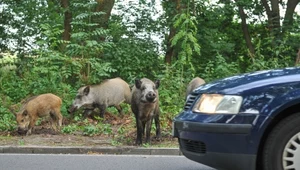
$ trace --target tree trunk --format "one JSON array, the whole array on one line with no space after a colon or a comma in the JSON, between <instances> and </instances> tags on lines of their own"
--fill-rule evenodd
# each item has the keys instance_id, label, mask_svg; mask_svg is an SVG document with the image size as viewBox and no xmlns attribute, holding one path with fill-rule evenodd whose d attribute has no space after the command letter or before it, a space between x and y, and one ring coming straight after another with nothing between
<instances>
[{"instance_id":1,"label":"tree trunk","mask_svg":"<svg viewBox=\"0 0 300 170\"><path fill-rule=\"evenodd\" d=\"M105 12L105 14L101 15L97 18L94 20L99 21L96 23L99 23L100 27L106 29L108 28L108 22L111 15L111 12L115 2L115 0L95 0L97 1L97 5L95 11L96 12Z\"/></svg>"},{"instance_id":2,"label":"tree trunk","mask_svg":"<svg viewBox=\"0 0 300 170\"><path fill-rule=\"evenodd\" d=\"M175 36L176 32L175 28L172 26L170 26L170 30L169 34L167 38L167 48L165 58L165 63L170 64L172 63L172 56L174 56L174 47L171 46L171 41L174 36Z\"/></svg>"},{"instance_id":3,"label":"tree trunk","mask_svg":"<svg viewBox=\"0 0 300 170\"><path fill-rule=\"evenodd\" d=\"M300 49L299 47L296 60L295 65L297 66L300 62Z\"/></svg>"},{"instance_id":4,"label":"tree trunk","mask_svg":"<svg viewBox=\"0 0 300 170\"><path fill-rule=\"evenodd\" d=\"M282 30L283 34L288 31L289 31L293 24L293 15L296 7L300 2L300 0L288 0L287 5L286 11L282 27L284 28Z\"/></svg>"},{"instance_id":5,"label":"tree trunk","mask_svg":"<svg viewBox=\"0 0 300 170\"><path fill-rule=\"evenodd\" d=\"M250 32L249 34L248 26L246 21L246 17L247 17L242 6L238 4L239 13L242 21L242 29L243 33L246 43L247 46L249 50L251 58L252 56L253 58L255 54L255 50L251 41ZM238 0L235 1L238 3Z\"/></svg>"},{"instance_id":6,"label":"tree trunk","mask_svg":"<svg viewBox=\"0 0 300 170\"><path fill-rule=\"evenodd\" d=\"M96 0L97 4L96 9L95 7L95 12L105 12L105 14L95 17L92 18L93 22L98 23L100 28L107 29L108 27L108 22L111 15L111 12L115 2L115 0ZM100 36L99 39L101 42L105 41L106 36Z\"/></svg>"},{"instance_id":7,"label":"tree trunk","mask_svg":"<svg viewBox=\"0 0 300 170\"><path fill-rule=\"evenodd\" d=\"M167 41L167 48L165 58L165 63L170 64L172 63L172 59L177 58L178 58L177 55L178 55L174 48L174 47L171 46L171 42L172 38L176 35L176 30L173 25L173 19L183 8L187 8L186 7L184 3L183 5L181 0L167 0L164 2L168 5L165 5L170 8L166 9L165 9L167 14L169 25L169 34L166 41Z\"/></svg>"},{"instance_id":8,"label":"tree trunk","mask_svg":"<svg viewBox=\"0 0 300 170\"><path fill-rule=\"evenodd\" d=\"M65 10L64 17L64 31L62 35L63 40L66 41L70 41L71 33L71 28L72 14L68 8L69 8L69 0L61 0L61 5L64 10ZM66 45L64 42L61 47L61 51L63 51Z\"/></svg>"},{"instance_id":9,"label":"tree trunk","mask_svg":"<svg viewBox=\"0 0 300 170\"><path fill-rule=\"evenodd\" d=\"M272 14L271 18L272 16L271 20L273 27L275 35L275 36L279 35L280 31L280 15L279 4L279 0L270 0L271 2L271 7L272 11L271 16Z\"/></svg>"},{"instance_id":10,"label":"tree trunk","mask_svg":"<svg viewBox=\"0 0 300 170\"><path fill-rule=\"evenodd\" d=\"M271 9L270 7L267 1L268 0L263 0L261 1L266 11L266 12L268 19L268 25L270 33L275 37L278 37L280 34L280 18L279 5L279 1L277 0L271 0Z\"/></svg>"},{"instance_id":11,"label":"tree trunk","mask_svg":"<svg viewBox=\"0 0 300 170\"><path fill-rule=\"evenodd\" d=\"M268 20L268 23L269 31L273 30L272 29L271 17L272 15L271 14L271 10L268 4L267 0L263 0L261 1L266 11L267 16Z\"/></svg>"}]
</instances>

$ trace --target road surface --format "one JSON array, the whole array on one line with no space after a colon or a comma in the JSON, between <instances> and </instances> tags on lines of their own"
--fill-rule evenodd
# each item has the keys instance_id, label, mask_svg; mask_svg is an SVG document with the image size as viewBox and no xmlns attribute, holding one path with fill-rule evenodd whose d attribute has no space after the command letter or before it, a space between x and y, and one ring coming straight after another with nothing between
<instances>
[{"instance_id":1,"label":"road surface","mask_svg":"<svg viewBox=\"0 0 300 170\"><path fill-rule=\"evenodd\" d=\"M166 156L144 155L81 155L59 154L0 154L0 169L3 170L70 170L95 170L93 169L102 170L216 170L195 162L188 159L183 156Z\"/></svg>"}]
</instances>

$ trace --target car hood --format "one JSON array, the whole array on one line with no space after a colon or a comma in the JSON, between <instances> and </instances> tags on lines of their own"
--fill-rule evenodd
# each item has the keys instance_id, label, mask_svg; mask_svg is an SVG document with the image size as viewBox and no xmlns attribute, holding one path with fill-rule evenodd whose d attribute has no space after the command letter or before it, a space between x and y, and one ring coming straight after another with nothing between
<instances>
[{"instance_id":1,"label":"car hood","mask_svg":"<svg viewBox=\"0 0 300 170\"><path fill-rule=\"evenodd\" d=\"M209 83L203 85L194 90L195 93L207 93L230 94L238 94L242 93L251 89L278 84L282 84L300 81L300 67L291 67L289 68L280 69L272 70L268 70L260 71L249 73L238 75L222 79Z\"/></svg>"}]
</instances>

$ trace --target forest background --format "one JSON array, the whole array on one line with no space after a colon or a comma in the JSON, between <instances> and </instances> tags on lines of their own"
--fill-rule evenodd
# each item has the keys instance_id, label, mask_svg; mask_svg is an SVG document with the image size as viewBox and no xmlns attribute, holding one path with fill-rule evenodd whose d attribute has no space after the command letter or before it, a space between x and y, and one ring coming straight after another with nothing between
<instances>
[{"instance_id":1,"label":"forest background","mask_svg":"<svg viewBox=\"0 0 300 170\"><path fill-rule=\"evenodd\" d=\"M74 118L70 118L66 110L74 98L78 88L84 85L101 83L104 79L120 77L132 86L136 78L146 77L153 80L160 79L161 83L160 89L161 123L164 134L171 134L171 120L183 109L185 98L185 89L189 81L197 75L207 82L237 74L268 69L288 67L297 65L300 57L300 0L220 0L216 1L204 0L124 0L92 0L88 1L74 0L2 0L0 6L0 131L14 131L16 127L16 122L11 110L18 110L22 101L28 97L44 93L54 93L63 99L62 113L65 118L75 120L69 123L62 129L62 133L71 133L79 129L88 135L96 135L100 133L111 133L111 125L100 121L96 124L91 124L81 118L80 110ZM129 105L124 105L128 116L133 118ZM119 127L117 133L124 133L127 128ZM108 111L118 115L113 108Z\"/></svg>"}]
</instances>

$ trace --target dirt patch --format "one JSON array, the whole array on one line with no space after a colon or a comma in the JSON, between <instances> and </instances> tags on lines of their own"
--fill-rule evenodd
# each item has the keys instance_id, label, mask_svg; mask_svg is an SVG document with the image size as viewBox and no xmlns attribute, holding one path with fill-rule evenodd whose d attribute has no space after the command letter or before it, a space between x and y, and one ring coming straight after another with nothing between
<instances>
[{"instance_id":1,"label":"dirt patch","mask_svg":"<svg viewBox=\"0 0 300 170\"><path fill-rule=\"evenodd\" d=\"M82 131L75 131L70 134L59 132L52 130L49 121L44 120L38 125L34 129L32 135L27 136L18 134L17 131L7 132L0 132L0 145L3 146L134 146L135 144L136 133L136 129L134 121L132 117L126 114L122 119L110 113L104 115L106 116L102 123L110 124L111 130L110 134L101 133L89 136L85 135ZM154 138L155 134L153 128L152 130L153 134L151 134L152 138L151 145L145 145L143 146L160 147L178 147L177 139L172 137L170 133L170 129L166 130L162 130L162 136L160 140ZM72 118L64 118L63 127L69 125L75 122ZM87 118L88 124L92 124L96 125L100 121L93 118ZM76 126L80 126L80 121L76 122ZM119 129L123 129L122 133Z\"/></svg>"}]
</instances>

